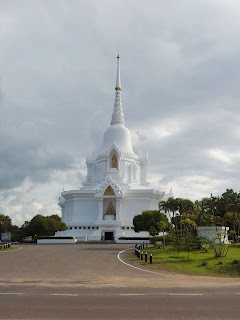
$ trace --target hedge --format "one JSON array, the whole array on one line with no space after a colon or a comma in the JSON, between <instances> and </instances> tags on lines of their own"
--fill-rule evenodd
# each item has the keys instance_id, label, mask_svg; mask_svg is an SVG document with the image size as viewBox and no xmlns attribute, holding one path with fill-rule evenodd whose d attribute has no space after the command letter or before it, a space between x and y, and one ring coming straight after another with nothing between
<instances>
[{"instance_id":1,"label":"hedge","mask_svg":"<svg viewBox=\"0 0 240 320\"><path fill-rule=\"evenodd\" d=\"M121 237L117 239L122 240L140 240L138 241L144 240L148 240L151 238L147 237Z\"/></svg>"},{"instance_id":2,"label":"hedge","mask_svg":"<svg viewBox=\"0 0 240 320\"><path fill-rule=\"evenodd\" d=\"M53 240L58 239L74 239L74 237L47 237L49 236L44 237L42 236L41 238L41 236L36 239L55 239Z\"/></svg>"}]
</instances>

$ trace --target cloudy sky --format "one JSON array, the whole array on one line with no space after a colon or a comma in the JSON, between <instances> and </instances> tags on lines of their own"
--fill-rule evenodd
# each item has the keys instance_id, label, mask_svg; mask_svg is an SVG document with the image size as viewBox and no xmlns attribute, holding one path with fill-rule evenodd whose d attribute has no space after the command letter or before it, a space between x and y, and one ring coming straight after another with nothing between
<instances>
[{"instance_id":1,"label":"cloudy sky","mask_svg":"<svg viewBox=\"0 0 240 320\"><path fill-rule=\"evenodd\" d=\"M175 196L195 200L211 194L217 195L230 188L240 191L240 88L240 4L238 0L156 0L124 0L120 1L102 0L38 0L0 1L0 213L9 214L14 223L20 225L38 213L46 215L60 213L56 200L63 189L79 189L85 177L85 160L87 153L95 150L102 142L103 133L110 123L113 106L117 52L121 55L122 98L126 124L132 133L135 151L149 151L149 180L154 188L167 191L172 187Z\"/></svg>"}]
</instances>

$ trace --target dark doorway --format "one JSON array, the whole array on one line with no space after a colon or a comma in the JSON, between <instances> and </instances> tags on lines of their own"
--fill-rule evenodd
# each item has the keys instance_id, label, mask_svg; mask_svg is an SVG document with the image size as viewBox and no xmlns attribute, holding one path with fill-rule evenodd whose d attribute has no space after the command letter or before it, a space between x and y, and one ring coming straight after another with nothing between
<instances>
[{"instance_id":1,"label":"dark doorway","mask_svg":"<svg viewBox=\"0 0 240 320\"><path fill-rule=\"evenodd\" d=\"M103 240L114 240L113 232L105 232L105 239Z\"/></svg>"}]
</instances>

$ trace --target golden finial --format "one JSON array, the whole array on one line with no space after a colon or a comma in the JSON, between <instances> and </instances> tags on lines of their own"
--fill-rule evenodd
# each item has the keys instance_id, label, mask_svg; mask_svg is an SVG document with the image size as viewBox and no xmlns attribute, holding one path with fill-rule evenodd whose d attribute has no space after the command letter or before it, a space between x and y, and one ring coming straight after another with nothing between
<instances>
[{"instance_id":1,"label":"golden finial","mask_svg":"<svg viewBox=\"0 0 240 320\"><path fill-rule=\"evenodd\" d=\"M118 53L117 59L120 59L120 55Z\"/></svg>"}]
</instances>

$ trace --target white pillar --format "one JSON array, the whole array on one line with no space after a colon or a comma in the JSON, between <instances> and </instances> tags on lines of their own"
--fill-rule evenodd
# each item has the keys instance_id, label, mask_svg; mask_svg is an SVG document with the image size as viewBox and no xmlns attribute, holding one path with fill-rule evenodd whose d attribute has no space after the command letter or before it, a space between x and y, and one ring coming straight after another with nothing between
<instances>
[{"instance_id":1,"label":"white pillar","mask_svg":"<svg viewBox=\"0 0 240 320\"><path fill-rule=\"evenodd\" d=\"M92 164L88 163L87 164L87 175L86 180L87 184L91 184L92 178Z\"/></svg>"},{"instance_id":2,"label":"white pillar","mask_svg":"<svg viewBox=\"0 0 240 320\"><path fill-rule=\"evenodd\" d=\"M146 183L147 181L147 171L146 164L144 163L142 163L140 167L140 179L141 183Z\"/></svg>"},{"instance_id":3,"label":"white pillar","mask_svg":"<svg viewBox=\"0 0 240 320\"><path fill-rule=\"evenodd\" d=\"M103 220L103 199L101 198L102 199L97 199L98 203L99 210L98 219L99 220Z\"/></svg>"},{"instance_id":4,"label":"white pillar","mask_svg":"<svg viewBox=\"0 0 240 320\"><path fill-rule=\"evenodd\" d=\"M132 165L129 165L128 170L129 168L129 183L133 182L132 181Z\"/></svg>"},{"instance_id":5,"label":"white pillar","mask_svg":"<svg viewBox=\"0 0 240 320\"><path fill-rule=\"evenodd\" d=\"M121 200L123 199L116 199L116 220L119 221L121 220Z\"/></svg>"}]
</instances>

